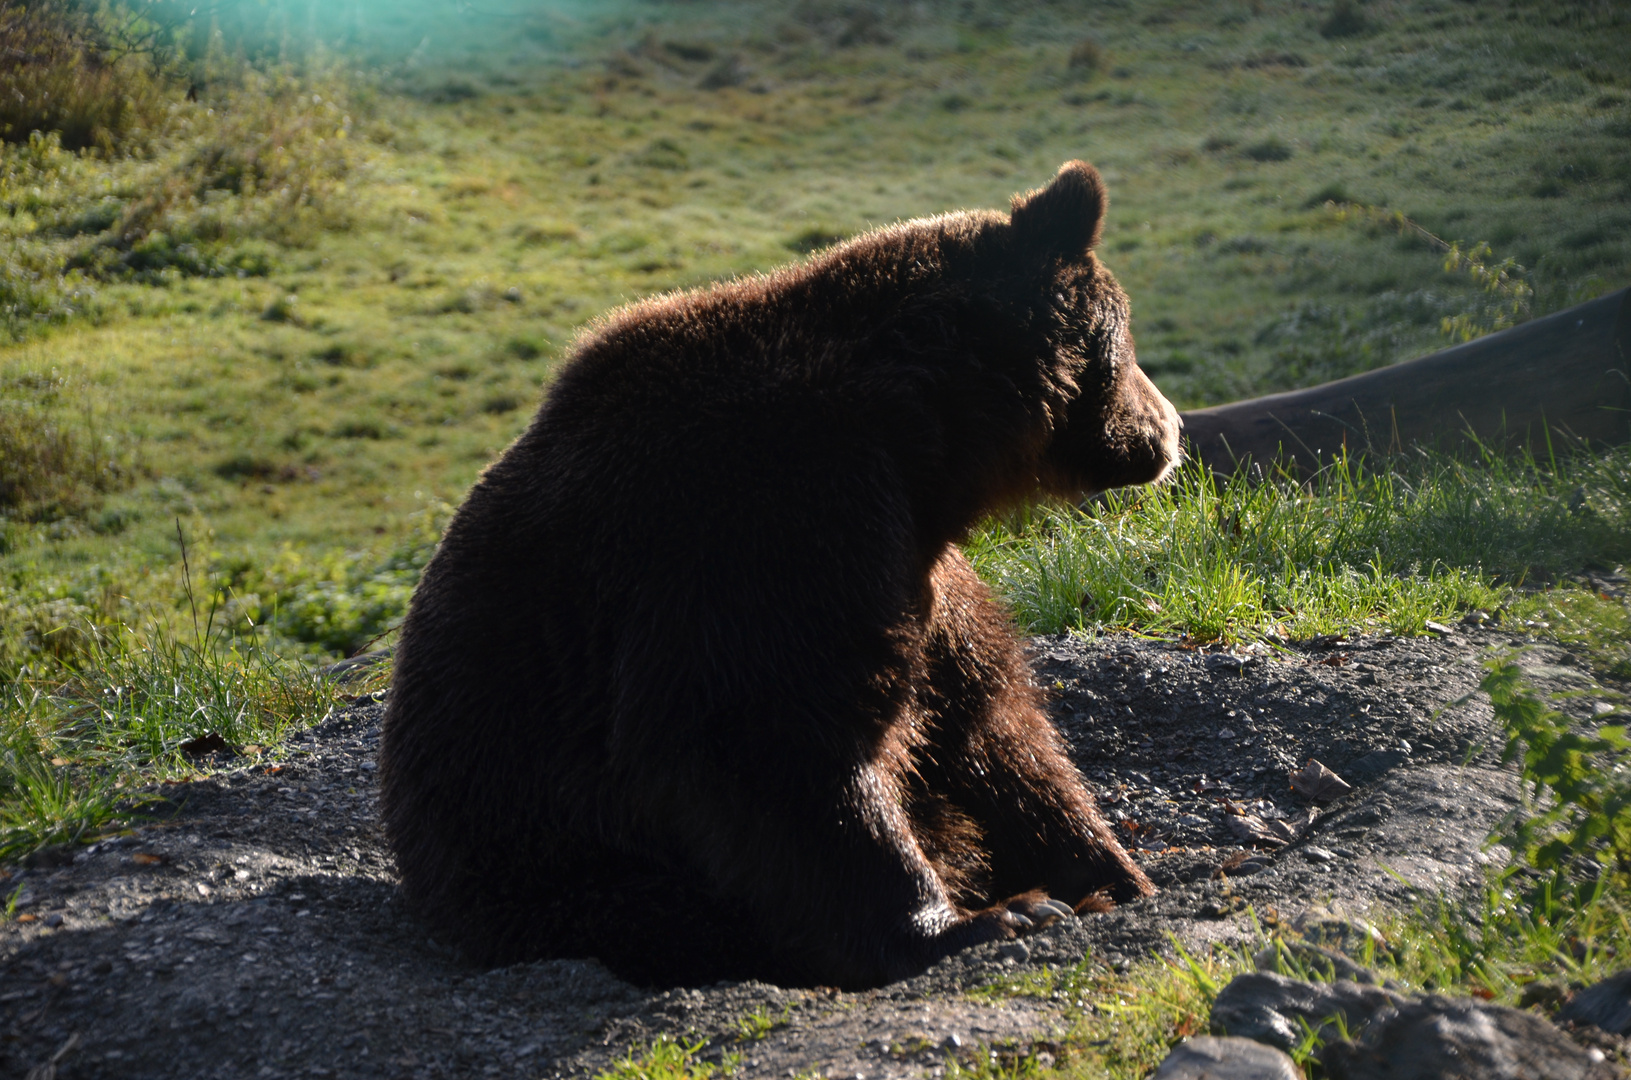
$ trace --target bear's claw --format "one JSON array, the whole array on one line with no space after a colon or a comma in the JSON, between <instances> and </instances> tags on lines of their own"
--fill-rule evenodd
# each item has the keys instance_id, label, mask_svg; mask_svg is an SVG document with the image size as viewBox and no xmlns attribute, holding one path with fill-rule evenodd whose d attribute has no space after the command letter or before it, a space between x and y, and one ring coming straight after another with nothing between
<instances>
[{"instance_id":1,"label":"bear's claw","mask_svg":"<svg viewBox=\"0 0 1631 1080\"><path fill-rule=\"evenodd\" d=\"M1042 902L1041 907L1048 910L1055 916L1061 918L1065 918L1074 915L1073 910L1068 906L1057 900L1051 898Z\"/></svg>"}]
</instances>

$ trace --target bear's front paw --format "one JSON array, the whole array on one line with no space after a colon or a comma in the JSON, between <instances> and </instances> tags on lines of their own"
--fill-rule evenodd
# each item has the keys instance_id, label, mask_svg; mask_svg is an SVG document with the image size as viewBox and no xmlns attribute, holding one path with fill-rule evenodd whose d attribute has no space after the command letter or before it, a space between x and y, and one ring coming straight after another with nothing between
<instances>
[{"instance_id":1,"label":"bear's front paw","mask_svg":"<svg viewBox=\"0 0 1631 1080\"><path fill-rule=\"evenodd\" d=\"M1017 935L1033 933L1062 918L1072 917L1074 913L1069 905L1049 897L1038 889L1012 898L995 908L1000 921Z\"/></svg>"}]
</instances>

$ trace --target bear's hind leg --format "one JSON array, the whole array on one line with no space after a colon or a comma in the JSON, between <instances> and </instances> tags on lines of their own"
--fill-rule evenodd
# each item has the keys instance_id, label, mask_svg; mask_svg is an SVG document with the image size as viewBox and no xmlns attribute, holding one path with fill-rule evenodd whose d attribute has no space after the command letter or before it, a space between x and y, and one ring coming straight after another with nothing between
<instances>
[{"instance_id":1,"label":"bear's hind leg","mask_svg":"<svg viewBox=\"0 0 1631 1080\"><path fill-rule=\"evenodd\" d=\"M1002 897L1038 888L1075 907L1099 893L1119 902L1154 892L1153 886L1110 832L1046 713L1006 613L996 604L961 552L950 547L931 574L934 597L927 651L928 684L919 702L932 719L931 743L919 756L920 783L951 801L981 832L988 863L990 897Z\"/></svg>"}]
</instances>

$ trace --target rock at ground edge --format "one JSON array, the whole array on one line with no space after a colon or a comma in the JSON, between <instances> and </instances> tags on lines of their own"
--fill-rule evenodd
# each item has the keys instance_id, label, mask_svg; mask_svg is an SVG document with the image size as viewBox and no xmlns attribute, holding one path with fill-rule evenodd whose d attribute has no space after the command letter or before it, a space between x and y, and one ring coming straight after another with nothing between
<instances>
[{"instance_id":1,"label":"rock at ground edge","mask_svg":"<svg viewBox=\"0 0 1631 1080\"><path fill-rule=\"evenodd\" d=\"M1626 969L1580 992L1557 1014L1557 1020L1591 1024L1605 1031L1620 1035L1631 1034L1631 969Z\"/></svg>"},{"instance_id":2,"label":"rock at ground edge","mask_svg":"<svg viewBox=\"0 0 1631 1080\"><path fill-rule=\"evenodd\" d=\"M1383 1008L1400 1005L1404 999L1382 987L1341 980L1331 983L1307 983L1269 971L1238 975L1219 993L1211 1012L1212 1030L1289 1049L1304 1038L1303 1023L1316 1028L1340 1015L1349 1031L1357 1029Z\"/></svg>"},{"instance_id":3,"label":"rock at ground edge","mask_svg":"<svg viewBox=\"0 0 1631 1080\"><path fill-rule=\"evenodd\" d=\"M1150 1080L1303 1080L1303 1074L1286 1054L1277 1049L1244 1038L1203 1036L1190 1039L1174 1048L1153 1075Z\"/></svg>"},{"instance_id":4,"label":"rock at ground edge","mask_svg":"<svg viewBox=\"0 0 1631 1080\"><path fill-rule=\"evenodd\" d=\"M1589 1051L1576 1044L1554 1025L1535 1014L1469 1000L1430 996L1378 1015L1355 1041L1329 1043L1319 1058L1331 1080L1607 1080L1621 1075L1598 1051Z\"/></svg>"}]
</instances>

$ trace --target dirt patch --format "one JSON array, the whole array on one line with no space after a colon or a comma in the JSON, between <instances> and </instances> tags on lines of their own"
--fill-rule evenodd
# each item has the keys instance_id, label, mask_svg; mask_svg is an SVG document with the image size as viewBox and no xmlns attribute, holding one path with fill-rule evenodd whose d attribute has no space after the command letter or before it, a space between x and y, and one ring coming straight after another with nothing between
<instances>
[{"instance_id":1,"label":"dirt patch","mask_svg":"<svg viewBox=\"0 0 1631 1080\"><path fill-rule=\"evenodd\" d=\"M1335 906L1354 914L1478 881L1489 828L1516 803L1515 778L1498 769L1487 701L1443 708L1475 687L1487 649L1523 643L1499 633L1471 631L1442 638L1373 638L1224 654L1124 636L1037 639L1037 666L1078 762L1162 892L1117 911L1053 927L1025 942L968 951L909 981L860 995L742 983L656 993L620 982L593 960L559 960L483 972L463 965L401 908L374 814L373 758L383 706L362 702L293 741L282 764L221 773L207 780L164 788L172 812L130 836L43 856L44 865L5 868L4 895L21 886L20 920L0 926L0 1073L22 1075L75 1041L58 1065L59 1077L552 1076L588 1073L659 1032L709 1040L704 1055L740 1054L743 1074L768 1077L817 1070L830 1078L934 1075L979 1044L1047 1042L1066 1021L1053 1005L1032 998L988 1003L964 992L1028 965L1075 963L1087 954L1116 965L1164 948L1169 931L1192 943L1239 940L1251 931L1244 909L1289 917L1311 907ZM1233 818L1299 823L1307 813L1286 778L1314 756L1356 786L1278 849L1242 846ZM1541 689L1579 692L1561 705L1582 719L1592 715L1596 682L1562 649L1538 645L1522 660Z\"/></svg>"}]
</instances>

